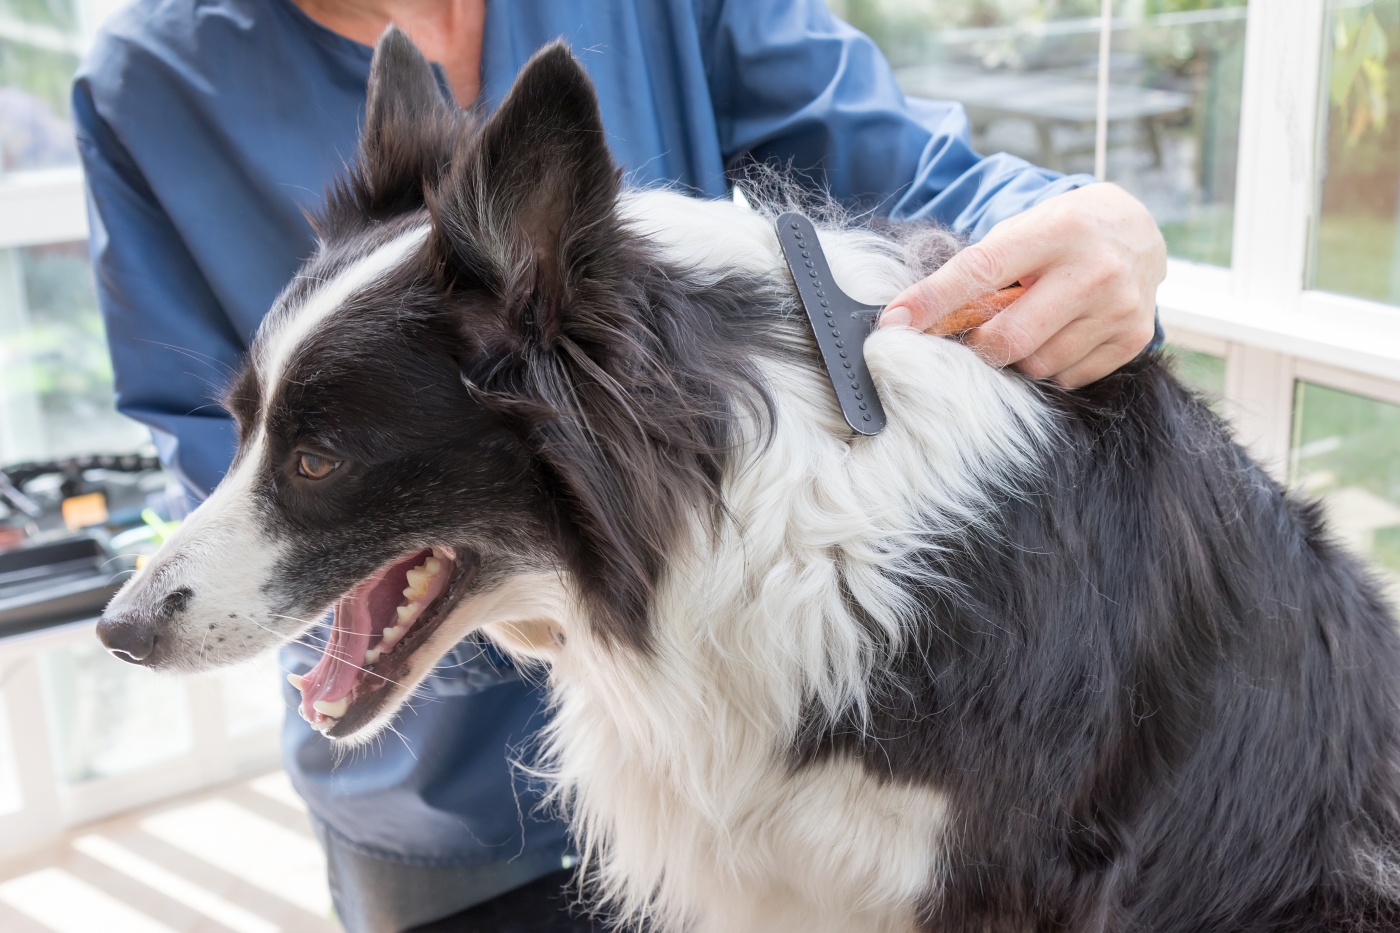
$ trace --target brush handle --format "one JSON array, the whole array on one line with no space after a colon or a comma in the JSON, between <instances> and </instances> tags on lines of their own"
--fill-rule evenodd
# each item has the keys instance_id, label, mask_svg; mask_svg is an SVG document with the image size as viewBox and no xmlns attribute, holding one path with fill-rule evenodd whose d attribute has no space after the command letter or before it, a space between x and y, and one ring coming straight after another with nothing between
<instances>
[{"instance_id":1,"label":"brush handle","mask_svg":"<svg viewBox=\"0 0 1400 933\"><path fill-rule=\"evenodd\" d=\"M980 296L938 318L928 329L926 333L942 336L958 335L982 325L1007 308L1024 293L1025 288L1019 285L1015 285Z\"/></svg>"}]
</instances>

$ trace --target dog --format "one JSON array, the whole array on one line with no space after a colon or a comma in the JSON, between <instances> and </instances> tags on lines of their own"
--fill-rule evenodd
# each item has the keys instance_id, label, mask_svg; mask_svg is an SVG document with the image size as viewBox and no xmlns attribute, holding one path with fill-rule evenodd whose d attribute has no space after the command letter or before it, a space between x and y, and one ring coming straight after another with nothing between
<instances>
[{"instance_id":1,"label":"dog","mask_svg":"<svg viewBox=\"0 0 1400 933\"><path fill-rule=\"evenodd\" d=\"M106 609L98 634L118 657L161 670L192 671L243 660L297 635L334 605L325 657L300 681L303 715L333 740L360 743L384 728L441 656L468 633L483 633L517 660L547 670L554 713L535 762L575 830L591 894L627 926L675 931L1285 933L1400 930L1400 661L1393 615L1367 571L1329 538L1316 507L1289 497L1231 439L1225 426L1150 352L1092 386L1071 392L987 365L959 342L895 327L873 332L863 350L889 420L883 433L858 437L843 422L776 242L773 204L751 208L621 185L587 75L561 44L537 53L495 113L481 119L445 106L425 59L393 29L375 51L361 154L318 220L319 248L273 307L225 401L238 425L239 447L228 477ZM960 244L941 230L825 223L818 234L838 283L858 300L881 304L949 258Z\"/></svg>"}]
</instances>

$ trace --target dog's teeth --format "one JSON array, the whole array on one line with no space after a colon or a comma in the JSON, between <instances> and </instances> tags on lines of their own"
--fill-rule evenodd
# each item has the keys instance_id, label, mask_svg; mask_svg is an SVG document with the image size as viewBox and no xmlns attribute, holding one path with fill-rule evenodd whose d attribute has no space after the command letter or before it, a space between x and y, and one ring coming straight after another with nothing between
<instances>
[{"instance_id":1,"label":"dog's teeth","mask_svg":"<svg viewBox=\"0 0 1400 933\"><path fill-rule=\"evenodd\" d=\"M381 652L391 650L394 645L402 638L406 630L407 626L392 626L385 629L382 634Z\"/></svg>"},{"instance_id":2,"label":"dog's teeth","mask_svg":"<svg viewBox=\"0 0 1400 933\"><path fill-rule=\"evenodd\" d=\"M433 577L433 573L423 568L415 568L407 572L407 581L409 585L409 589L421 593L426 593L427 586Z\"/></svg>"},{"instance_id":3,"label":"dog's teeth","mask_svg":"<svg viewBox=\"0 0 1400 933\"><path fill-rule=\"evenodd\" d=\"M444 562L449 560L446 550L435 545L431 550L434 557Z\"/></svg>"},{"instance_id":4,"label":"dog's teeth","mask_svg":"<svg viewBox=\"0 0 1400 933\"><path fill-rule=\"evenodd\" d=\"M382 653L382 648L376 647L366 651L364 657L364 663L367 665L372 665L378 660Z\"/></svg>"},{"instance_id":5,"label":"dog's teeth","mask_svg":"<svg viewBox=\"0 0 1400 933\"><path fill-rule=\"evenodd\" d=\"M323 716L335 719L342 717L348 709L350 701L348 695L336 701L317 700L312 703L314 709Z\"/></svg>"},{"instance_id":6,"label":"dog's teeth","mask_svg":"<svg viewBox=\"0 0 1400 933\"><path fill-rule=\"evenodd\" d=\"M303 690L304 677L301 675L293 673L288 673L287 679L290 684L299 691Z\"/></svg>"},{"instance_id":7,"label":"dog's teeth","mask_svg":"<svg viewBox=\"0 0 1400 933\"><path fill-rule=\"evenodd\" d=\"M407 599L411 601L416 601L421 599L427 594L426 585L413 585L403 590L402 595Z\"/></svg>"},{"instance_id":8,"label":"dog's teeth","mask_svg":"<svg viewBox=\"0 0 1400 933\"><path fill-rule=\"evenodd\" d=\"M396 611L398 621L401 627L406 627L406 624L412 622L418 616L418 606L414 605L400 605Z\"/></svg>"},{"instance_id":9,"label":"dog's teeth","mask_svg":"<svg viewBox=\"0 0 1400 933\"><path fill-rule=\"evenodd\" d=\"M442 571L443 563L436 557L431 557L426 560L422 566L431 576L435 576Z\"/></svg>"},{"instance_id":10,"label":"dog's teeth","mask_svg":"<svg viewBox=\"0 0 1400 933\"><path fill-rule=\"evenodd\" d=\"M322 733L327 733L338 724L338 719L329 717L322 717L310 723L314 729Z\"/></svg>"}]
</instances>

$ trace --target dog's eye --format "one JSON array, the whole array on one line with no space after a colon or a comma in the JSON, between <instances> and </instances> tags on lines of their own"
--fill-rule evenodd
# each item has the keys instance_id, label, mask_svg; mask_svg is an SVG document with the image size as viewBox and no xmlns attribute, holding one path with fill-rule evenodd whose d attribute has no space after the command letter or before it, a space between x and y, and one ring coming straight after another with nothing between
<instances>
[{"instance_id":1,"label":"dog's eye","mask_svg":"<svg viewBox=\"0 0 1400 933\"><path fill-rule=\"evenodd\" d=\"M297 464L298 475L313 480L320 480L327 477L342 465L342 461L336 461L314 454L304 453L299 456Z\"/></svg>"}]
</instances>

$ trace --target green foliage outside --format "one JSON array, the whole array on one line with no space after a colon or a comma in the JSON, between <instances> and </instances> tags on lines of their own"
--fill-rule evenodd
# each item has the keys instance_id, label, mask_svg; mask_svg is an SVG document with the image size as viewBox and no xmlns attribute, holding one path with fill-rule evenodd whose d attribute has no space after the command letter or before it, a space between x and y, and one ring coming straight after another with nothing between
<instances>
[{"instance_id":1,"label":"green foliage outside","mask_svg":"<svg viewBox=\"0 0 1400 933\"><path fill-rule=\"evenodd\" d=\"M1159 221L1159 226L1168 246L1169 254L1173 257L1211 265L1228 267L1231 262L1234 215L1233 202L1225 204L1209 204L1194 210L1184 219Z\"/></svg>"},{"instance_id":2,"label":"green foliage outside","mask_svg":"<svg viewBox=\"0 0 1400 933\"><path fill-rule=\"evenodd\" d=\"M1297 453L1294 464L1294 473L1329 471L1338 486L1357 486L1400 505L1400 407L1317 384L1299 381L1295 396L1294 448Z\"/></svg>"},{"instance_id":3,"label":"green foliage outside","mask_svg":"<svg viewBox=\"0 0 1400 933\"><path fill-rule=\"evenodd\" d=\"M1378 215L1364 210L1334 210L1322 214L1318 221L1313 283L1317 289L1395 304L1400 302L1400 281L1391 271L1396 260L1395 250L1396 220L1393 214Z\"/></svg>"},{"instance_id":4,"label":"green foliage outside","mask_svg":"<svg viewBox=\"0 0 1400 933\"><path fill-rule=\"evenodd\" d=\"M1328 106L1313 284L1321 289L1400 305L1400 258L1395 251L1397 212L1400 208L1400 122L1389 118L1390 102L1400 97L1400 2L1389 1L1336 7L1333 18L1328 76Z\"/></svg>"},{"instance_id":5,"label":"green foliage outside","mask_svg":"<svg viewBox=\"0 0 1400 933\"><path fill-rule=\"evenodd\" d=\"M69 112L69 91L79 60L76 55L40 49L6 40L0 39L0 87L16 88L28 93L48 107L55 114L65 118Z\"/></svg>"},{"instance_id":6,"label":"green foliage outside","mask_svg":"<svg viewBox=\"0 0 1400 933\"><path fill-rule=\"evenodd\" d=\"M0 171L17 167L35 167L72 163L71 130L67 128L70 83L80 60L75 47L79 26L74 0L0 0L0 26L14 25L14 37L0 39L0 90L11 97L7 109L13 115L8 123L0 123ZM21 42L17 37L34 30L43 41ZM28 106L48 113L45 120L25 111ZM17 91L21 100L12 100ZM41 138L31 138L36 131Z\"/></svg>"},{"instance_id":7,"label":"green foliage outside","mask_svg":"<svg viewBox=\"0 0 1400 933\"><path fill-rule=\"evenodd\" d=\"M31 25L47 26L66 32L76 32L78 20L75 0L0 0L0 22L7 20L20 22Z\"/></svg>"},{"instance_id":8,"label":"green foliage outside","mask_svg":"<svg viewBox=\"0 0 1400 933\"><path fill-rule=\"evenodd\" d=\"M1303 483L1310 492L1322 494L1349 488L1361 489L1400 508L1400 407L1316 384L1299 381L1294 398L1293 460L1291 472L1294 483ZM1376 530L1371 545L1372 556L1383 566L1400 573L1400 526L1393 525Z\"/></svg>"},{"instance_id":9,"label":"green foliage outside","mask_svg":"<svg viewBox=\"0 0 1400 933\"><path fill-rule=\"evenodd\" d=\"M1177 376L1187 385L1203 395L1215 407L1225 393L1226 364L1222 357L1169 344L1164 348L1172 363L1172 367Z\"/></svg>"},{"instance_id":10,"label":"green foliage outside","mask_svg":"<svg viewBox=\"0 0 1400 933\"><path fill-rule=\"evenodd\" d=\"M1343 133L1346 147L1353 148L1369 130L1384 132L1388 108L1388 43L1384 29L1374 10L1338 10L1333 25L1333 52L1328 82L1329 100L1335 112L1337 129Z\"/></svg>"},{"instance_id":11,"label":"green foliage outside","mask_svg":"<svg viewBox=\"0 0 1400 933\"><path fill-rule=\"evenodd\" d=\"M1326 145L1326 180L1322 189L1323 209L1392 214L1400 181L1396 157L1400 150L1400 124L1387 119L1389 101L1400 95L1400 30L1400 3L1391 1L1335 10L1329 79L1329 115Z\"/></svg>"},{"instance_id":12,"label":"green foliage outside","mask_svg":"<svg viewBox=\"0 0 1400 933\"><path fill-rule=\"evenodd\" d=\"M30 327L18 337L7 338L11 351L17 351L19 365L7 365L2 376L8 392L38 394L46 422L55 423L74 418L98 418L113 411L113 375L84 246L80 243L30 248L21 251L22 276Z\"/></svg>"}]
</instances>

